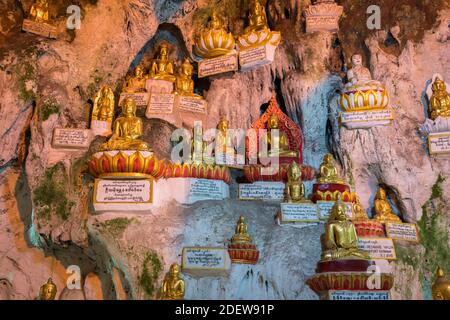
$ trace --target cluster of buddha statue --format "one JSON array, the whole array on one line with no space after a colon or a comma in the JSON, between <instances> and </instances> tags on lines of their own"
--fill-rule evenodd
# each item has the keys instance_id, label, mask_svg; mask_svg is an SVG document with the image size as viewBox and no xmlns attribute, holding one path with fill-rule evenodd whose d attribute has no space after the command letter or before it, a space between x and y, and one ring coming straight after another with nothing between
<instances>
[{"instance_id":1,"label":"cluster of buddha statue","mask_svg":"<svg viewBox=\"0 0 450 320\"><path fill-rule=\"evenodd\" d=\"M429 104L430 116L432 120L436 120L439 117L450 117L450 95L447 91L446 84L442 79L436 78L432 86L432 94L429 100Z\"/></svg>"},{"instance_id":2,"label":"cluster of buddha statue","mask_svg":"<svg viewBox=\"0 0 450 320\"><path fill-rule=\"evenodd\" d=\"M347 184L344 180L339 177L338 169L334 163L333 156L330 154L326 154L324 155L322 164L320 165L319 174L319 178L318 176L317 181L318 183L327 184Z\"/></svg>"},{"instance_id":3,"label":"cluster of buddha statue","mask_svg":"<svg viewBox=\"0 0 450 320\"><path fill-rule=\"evenodd\" d=\"M49 7L48 0L36 0L34 4L31 7L28 18L29 19L36 22L41 23L47 23L49 19Z\"/></svg>"},{"instance_id":4,"label":"cluster of buddha statue","mask_svg":"<svg viewBox=\"0 0 450 320\"><path fill-rule=\"evenodd\" d=\"M291 162L293 163L289 165L287 175L288 180L285 186L285 201L288 203L300 203L305 201L305 187L302 181L302 174L300 166L295 162Z\"/></svg>"},{"instance_id":5,"label":"cluster of buddha statue","mask_svg":"<svg viewBox=\"0 0 450 320\"><path fill-rule=\"evenodd\" d=\"M160 300L183 300L185 293L185 284L184 280L180 276L180 266L175 263L170 266L169 272L166 275L163 281L160 292Z\"/></svg>"},{"instance_id":6,"label":"cluster of buddha statue","mask_svg":"<svg viewBox=\"0 0 450 320\"><path fill-rule=\"evenodd\" d=\"M136 102L131 98L126 98L122 104L122 114L114 122L113 129L113 133L109 140L100 147L100 151L117 150L129 150L150 151L151 149L147 143L139 139L143 133L143 123L141 119L136 116Z\"/></svg>"},{"instance_id":7,"label":"cluster of buddha statue","mask_svg":"<svg viewBox=\"0 0 450 320\"><path fill-rule=\"evenodd\" d=\"M338 199L332 208L328 220L325 225L325 232L321 237L322 250L321 261L328 261L346 259L370 259L369 254L365 251L358 248L358 238L355 226L350 220L348 213L348 207L338 196Z\"/></svg>"}]
</instances>

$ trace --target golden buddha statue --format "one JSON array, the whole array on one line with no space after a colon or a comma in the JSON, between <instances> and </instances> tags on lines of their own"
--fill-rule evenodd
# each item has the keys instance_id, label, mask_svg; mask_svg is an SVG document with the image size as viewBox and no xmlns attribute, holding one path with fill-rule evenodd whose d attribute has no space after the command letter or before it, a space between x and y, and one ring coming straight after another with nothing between
<instances>
[{"instance_id":1,"label":"golden buddha statue","mask_svg":"<svg viewBox=\"0 0 450 320\"><path fill-rule=\"evenodd\" d=\"M160 296L161 300L181 300L184 298L185 290L185 285L184 281L180 276L180 268L178 264L175 263L170 266L170 270L166 275L163 281L163 284L161 288Z\"/></svg>"},{"instance_id":2,"label":"golden buddha statue","mask_svg":"<svg viewBox=\"0 0 450 320\"><path fill-rule=\"evenodd\" d=\"M32 6L30 10L29 17L30 20L40 23L47 23L49 19L49 13L48 6L49 8L48 0L36 0L36 1Z\"/></svg>"},{"instance_id":3,"label":"golden buddha statue","mask_svg":"<svg viewBox=\"0 0 450 320\"><path fill-rule=\"evenodd\" d=\"M350 220L347 213L348 209L345 203L344 203L339 196L332 209L325 227L325 233L321 235L322 251L321 261L325 261L345 259L370 259L369 253L358 248L358 238L355 226Z\"/></svg>"},{"instance_id":4,"label":"golden buddha statue","mask_svg":"<svg viewBox=\"0 0 450 320\"><path fill-rule=\"evenodd\" d=\"M116 150L129 150L150 151L150 148L147 143L139 139L143 133L143 125L142 120L138 117L136 117L136 104L132 98L128 98L124 100L122 107L122 116L118 117L114 122L113 134L109 140L99 148L103 151Z\"/></svg>"},{"instance_id":5,"label":"golden buddha statue","mask_svg":"<svg viewBox=\"0 0 450 320\"><path fill-rule=\"evenodd\" d=\"M432 287L432 294L433 300L450 300L450 281L445 278L445 275L443 270L438 265L438 268L436 274L436 278L435 282Z\"/></svg>"},{"instance_id":6,"label":"golden buddha statue","mask_svg":"<svg viewBox=\"0 0 450 320\"><path fill-rule=\"evenodd\" d=\"M248 33L261 31L267 29L269 29L267 21L265 9L260 3L258 0L251 0L250 4L249 5L249 26L245 28L244 33L248 34Z\"/></svg>"},{"instance_id":7,"label":"golden buddha statue","mask_svg":"<svg viewBox=\"0 0 450 320\"><path fill-rule=\"evenodd\" d=\"M126 82L125 87L122 92L131 93L136 93L145 92L146 90L146 82L147 78L144 73L144 69L140 66L137 66L134 71L134 75L129 77Z\"/></svg>"},{"instance_id":8,"label":"golden buddha statue","mask_svg":"<svg viewBox=\"0 0 450 320\"><path fill-rule=\"evenodd\" d=\"M112 122L114 114L114 94L110 86L104 85L98 92L94 99L94 103L92 116L92 120L99 121L105 121Z\"/></svg>"},{"instance_id":9,"label":"golden buddha statue","mask_svg":"<svg viewBox=\"0 0 450 320\"><path fill-rule=\"evenodd\" d=\"M437 77L432 86L432 91L433 93L430 99L430 115L433 121L439 116L444 117L450 117L450 94L446 90L446 86L445 82L438 78Z\"/></svg>"},{"instance_id":10,"label":"golden buddha statue","mask_svg":"<svg viewBox=\"0 0 450 320\"><path fill-rule=\"evenodd\" d=\"M297 163L293 161L289 166L287 175L288 177L288 181L285 188L285 200L289 203L297 203L301 202L305 200L305 188L301 178L302 177L301 168Z\"/></svg>"},{"instance_id":11,"label":"golden buddha statue","mask_svg":"<svg viewBox=\"0 0 450 320\"><path fill-rule=\"evenodd\" d=\"M174 75L174 67L173 63L169 60L168 56L168 52L169 48L168 48L167 44L162 44L157 58L152 63L150 71L149 78L159 80L163 80L171 82L175 82L176 78Z\"/></svg>"},{"instance_id":12,"label":"golden buddha statue","mask_svg":"<svg viewBox=\"0 0 450 320\"><path fill-rule=\"evenodd\" d=\"M289 148L289 142L288 137L286 133L280 130L279 119L277 115L275 113L271 114L267 124L267 136L266 140L269 151L269 157L292 157L297 158L299 155L297 151L291 150ZM272 130L278 130L278 134L274 134L272 138Z\"/></svg>"},{"instance_id":13,"label":"golden buddha statue","mask_svg":"<svg viewBox=\"0 0 450 320\"><path fill-rule=\"evenodd\" d=\"M333 162L333 157L330 153L324 155L323 161L320 167L320 173L318 179L317 178L318 183L328 183L345 184L345 181L343 179L339 178L339 176L337 168Z\"/></svg>"},{"instance_id":14,"label":"golden buddha statue","mask_svg":"<svg viewBox=\"0 0 450 320\"><path fill-rule=\"evenodd\" d=\"M215 149L216 153L218 151L225 154L225 155L229 154L233 154L234 156L235 150L234 145L232 139L232 138L228 131L229 129L229 122L225 117L221 117L221 118L217 126L218 132L217 130L217 134L215 138L215 145L216 145Z\"/></svg>"},{"instance_id":15,"label":"golden buddha statue","mask_svg":"<svg viewBox=\"0 0 450 320\"><path fill-rule=\"evenodd\" d=\"M373 218L373 219L383 223L390 222L402 223L401 219L396 215L392 212L392 210L391 206L388 201L386 195L386 191L381 187L380 187L376 195L375 199L374 208L375 214Z\"/></svg>"},{"instance_id":16,"label":"golden buddha statue","mask_svg":"<svg viewBox=\"0 0 450 320\"><path fill-rule=\"evenodd\" d=\"M247 231L247 227L244 216L240 216L236 226L235 233L232 238L231 241L232 244L243 243L252 243L252 239L248 233Z\"/></svg>"},{"instance_id":17,"label":"golden buddha statue","mask_svg":"<svg viewBox=\"0 0 450 320\"><path fill-rule=\"evenodd\" d=\"M215 9L213 9L210 20L207 25L205 29L201 31L200 35L196 42L194 49L195 53L200 57L205 58L212 58L224 55L231 52L234 48L235 44L234 36L230 33L227 33L222 24L222 19L217 13Z\"/></svg>"},{"instance_id":18,"label":"golden buddha statue","mask_svg":"<svg viewBox=\"0 0 450 320\"><path fill-rule=\"evenodd\" d=\"M202 99L202 97L194 93L194 81L192 80L193 72L193 67L188 58L186 58L178 69L175 85L175 94L197 98Z\"/></svg>"},{"instance_id":19,"label":"golden buddha statue","mask_svg":"<svg viewBox=\"0 0 450 320\"><path fill-rule=\"evenodd\" d=\"M39 300L55 300L57 289L56 285L53 283L51 278L49 278L47 282L43 285L42 285L40 289Z\"/></svg>"},{"instance_id":20,"label":"golden buddha statue","mask_svg":"<svg viewBox=\"0 0 450 320\"><path fill-rule=\"evenodd\" d=\"M360 200L359 196L356 196L356 201L352 206L352 211L353 215L352 220L355 221L362 221L369 220L368 216L365 209L364 208L361 203Z\"/></svg>"}]
</instances>

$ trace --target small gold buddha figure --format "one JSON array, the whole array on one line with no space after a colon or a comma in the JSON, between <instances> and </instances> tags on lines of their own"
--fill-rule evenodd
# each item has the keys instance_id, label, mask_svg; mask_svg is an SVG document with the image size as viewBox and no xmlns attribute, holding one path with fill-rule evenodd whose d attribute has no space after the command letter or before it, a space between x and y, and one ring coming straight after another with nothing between
<instances>
[{"instance_id":1,"label":"small gold buddha figure","mask_svg":"<svg viewBox=\"0 0 450 320\"><path fill-rule=\"evenodd\" d=\"M194 81L192 80L193 72L193 67L188 58L186 58L178 69L175 85L175 93L182 96L186 96L198 98L202 99L201 96L194 93Z\"/></svg>"},{"instance_id":2,"label":"small gold buddha figure","mask_svg":"<svg viewBox=\"0 0 450 320\"><path fill-rule=\"evenodd\" d=\"M305 188L301 178L302 177L301 168L297 163L293 161L289 166L287 176L288 176L288 180L285 187L285 200L289 203L297 203L301 202L305 200Z\"/></svg>"},{"instance_id":3,"label":"small gold buddha figure","mask_svg":"<svg viewBox=\"0 0 450 320\"><path fill-rule=\"evenodd\" d=\"M247 228L247 227L244 216L240 216L236 226L235 233L232 238L231 241L232 244L243 243L252 243L252 239L248 233Z\"/></svg>"},{"instance_id":4,"label":"small gold buddha figure","mask_svg":"<svg viewBox=\"0 0 450 320\"><path fill-rule=\"evenodd\" d=\"M135 93L146 92L146 82L147 78L145 75L144 70L141 66L137 66L134 71L134 75L129 77L126 82L125 89L124 87L123 92L130 93Z\"/></svg>"},{"instance_id":5,"label":"small gold buddha figure","mask_svg":"<svg viewBox=\"0 0 450 320\"><path fill-rule=\"evenodd\" d=\"M433 300L450 300L450 281L445 278L445 276L444 272L441 267L438 266L438 268L436 274L436 278L435 282L432 287L432 294Z\"/></svg>"},{"instance_id":6,"label":"small gold buddha figure","mask_svg":"<svg viewBox=\"0 0 450 320\"><path fill-rule=\"evenodd\" d=\"M222 19L217 13L215 9L213 9L210 20L208 23L206 28L202 30L199 37L196 41L194 49L196 54L200 57L205 58L212 58L224 55L232 51L235 45L235 41L232 33L227 33L227 31L223 28Z\"/></svg>"},{"instance_id":7,"label":"small gold buddha figure","mask_svg":"<svg viewBox=\"0 0 450 320\"><path fill-rule=\"evenodd\" d=\"M204 154L207 146L207 144L203 139L202 125L194 125L193 129L193 133L191 149L190 161L195 164L199 164L203 162L204 158Z\"/></svg>"},{"instance_id":8,"label":"small gold buddha figure","mask_svg":"<svg viewBox=\"0 0 450 320\"><path fill-rule=\"evenodd\" d=\"M229 122L225 117L221 117L221 118L217 126L218 131L217 132L215 139L215 152L218 153L216 152L222 153L226 155L233 155L235 154L235 150L231 135L230 135L228 131L229 129Z\"/></svg>"},{"instance_id":9,"label":"small gold buddha figure","mask_svg":"<svg viewBox=\"0 0 450 320\"><path fill-rule=\"evenodd\" d=\"M251 0L250 4L249 5L249 26L245 28L244 33L247 34L252 32L256 32L261 31L267 29L269 29L266 16L265 7L260 4L259 0Z\"/></svg>"},{"instance_id":10,"label":"small gold buddha figure","mask_svg":"<svg viewBox=\"0 0 450 320\"><path fill-rule=\"evenodd\" d=\"M124 100L122 107L122 115L114 121L113 134L109 140L99 148L104 151L113 150L130 150L149 151L151 150L147 143L139 139L143 133L143 125L142 120L138 117L136 117L136 103L131 97Z\"/></svg>"},{"instance_id":11,"label":"small gold buddha figure","mask_svg":"<svg viewBox=\"0 0 450 320\"><path fill-rule=\"evenodd\" d=\"M36 1L32 6L30 10L29 17L30 20L40 23L47 23L49 19L49 11L48 6L49 8L48 0L36 0Z\"/></svg>"},{"instance_id":12,"label":"small gold buddha figure","mask_svg":"<svg viewBox=\"0 0 450 320\"><path fill-rule=\"evenodd\" d=\"M368 253L358 248L358 238L355 226L349 219L348 214L348 209L345 203L344 204L339 196L332 209L325 227L325 233L321 235L322 251L321 261L325 261L345 259L371 259Z\"/></svg>"},{"instance_id":13,"label":"small gold buddha figure","mask_svg":"<svg viewBox=\"0 0 450 320\"><path fill-rule=\"evenodd\" d=\"M184 280L180 276L180 268L178 264L175 263L170 266L170 270L166 275L163 281L160 294L160 300L181 300L184 298L185 290L185 284Z\"/></svg>"},{"instance_id":14,"label":"small gold buddha figure","mask_svg":"<svg viewBox=\"0 0 450 320\"><path fill-rule=\"evenodd\" d=\"M51 278L49 278L47 282L43 285L42 285L40 289L39 300L55 300L57 289L56 285L53 283Z\"/></svg>"},{"instance_id":15,"label":"small gold buddha figure","mask_svg":"<svg viewBox=\"0 0 450 320\"><path fill-rule=\"evenodd\" d=\"M293 150L289 150L289 141L288 137L286 133L281 131L279 123L279 117L274 113L271 114L267 124L267 136L266 140L269 151L269 157L293 157L295 158L299 156L298 152ZM278 132L272 132L272 130L278 130Z\"/></svg>"},{"instance_id":16,"label":"small gold buddha figure","mask_svg":"<svg viewBox=\"0 0 450 320\"><path fill-rule=\"evenodd\" d=\"M375 214L373 218L373 219L378 221L382 223L391 222L402 223L401 219L396 215L393 212L391 206L388 201L387 199L386 192L382 187L380 187L376 195L375 199L374 208Z\"/></svg>"},{"instance_id":17,"label":"small gold buddha figure","mask_svg":"<svg viewBox=\"0 0 450 320\"><path fill-rule=\"evenodd\" d=\"M168 55L168 51L169 49L167 44L162 44L157 58L152 63L150 71L149 78L159 80L163 80L171 82L175 82L176 78L174 75L174 67L173 63L169 60Z\"/></svg>"},{"instance_id":18,"label":"small gold buddha figure","mask_svg":"<svg viewBox=\"0 0 450 320\"><path fill-rule=\"evenodd\" d=\"M92 116L92 120L101 121L107 121L111 122L114 115L114 94L112 90L109 86L106 85L101 88L97 94L94 99L94 103Z\"/></svg>"},{"instance_id":19,"label":"small gold buddha figure","mask_svg":"<svg viewBox=\"0 0 450 320\"><path fill-rule=\"evenodd\" d=\"M446 90L446 85L444 81L438 78L437 77L432 86L432 91L433 93L430 99L430 111L432 120L435 120L438 116L445 117L450 117L450 94Z\"/></svg>"},{"instance_id":20,"label":"small gold buddha figure","mask_svg":"<svg viewBox=\"0 0 450 320\"><path fill-rule=\"evenodd\" d=\"M320 167L320 171L318 179L317 178L318 183L328 183L345 184L345 181L343 179L339 178L339 176L337 168L334 163L332 155L328 153L324 155L323 161Z\"/></svg>"},{"instance_id":21,"label":"small gold buddha figure","mask_svg":"<svg viewBox=\"0 0 450 320\"><path fill-rule=\"evenodd\" d=\"M355 221L364 221L369 220L368 216L365 209L364 208L361 203L359 196L356 196L356 202L352 204L352 211L353 215L352 220Z\"/></svg>"}]
</instances>

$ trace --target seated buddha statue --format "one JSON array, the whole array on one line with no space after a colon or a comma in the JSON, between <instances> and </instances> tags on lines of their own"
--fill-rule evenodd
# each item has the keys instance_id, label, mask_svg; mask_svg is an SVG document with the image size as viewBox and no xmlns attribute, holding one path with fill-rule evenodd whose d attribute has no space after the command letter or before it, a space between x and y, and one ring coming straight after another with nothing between
<instances>
[{"instance_id":1,"label":"seated buddha statue","mask_svg":"<svg viewBox=\"0 0 450 320\"><path fill-rule=\"evenodd\" d=\"M235 233L232 238L231 241L232 244L243 243L252 243L252 239L248 233L247 231L247 227L244 216L240 216L236 226Z\"/></svg>"},{"instance_id":2,"label":"seated buddha statue","mask_svg":"<svg viewBox=\"0 0 450 320\"><path fill-rule=\"evenodd\" d=\"M299 156L298 151L290 150L289 145L289 141L288 137L286 133L280 130L279 119L277 115L275 113L271 114L267 124L267 135L266 140L269 151L269 157L291 157L296 158ZM260 151L260 158L262 153ZM273 132L272 130L278 130Z\"/></svg>"},{"instance_id":3,"label":"seated buddha statue","mask_svg":"<svg viewBox=\"0 0 450 320\"><path fill-rule=\"evenodd\" d=\"M101 88L97 94L94 99L94 103L92 116L92 120L103 121L107 121L111 122L114 114L114 94L112 90L109 86L106 85Z\"/></svg>"},{"instance_id":4,"label":"seated buddha statue","mask_svg":"<svg viewBox=\"0 0 450 320\"><path fill-rule=\"evenodd\" d=\"M432 91L433 93L430 98L430 115L433 120L440 116L443 117L450 117L450 94L446 90L446 86L445 82L438 78L437 77L432 86Z\"/></svg>"},{"instance_id":5,"label":"seated buddha statue","mask_svg":"<svg viewBox=\"0 0 450 320\"><path fill-rule=\"evenodd\" d=\"M287 174L288 178L285 188L285 200L289 203L297 203L301 202L305 200L305 188L301 178L302 177L301 168L297 163L293 161L292 164L289 165Z\"/></svg>"},{"instance_id":6,"label":"seated buddha statue","mask_svg":"<svg viewBox=\"0 0 450 320\"><path fill-rule=\"evenodd\" d=\"M197 98L202 99L202 97L194 93L194 81L192 80L193 72L193 67L188 58L186 58L178 69L175 85L175 94Z\"/></svg>"},{"instance_id":7,"label":"seated buddha statue","mask_svg":"<svg viewBox=\"0 0 450 320\"><path fill-rule=\"evenodd\" d=\"M129 150L150 151L150 148L147 143L139 139L143 133L143 125L142 120L138 117L136 117L136 104L132 98L128 98L124 100L122 107L122 115L114 121L113 129L113 133L109 141L104 144L100 147L100 151L119 150Z\"/></svg>"},{"instance_id":8,"label":"seated buddha statue","mask_svg":"<svg viewBox=\"0 0 450 320\"><path fill-rule=\"evenodd\" d=\"M436 274L436 279L432 287L432 294L433 300L450 300L450 281L445 278L445 276L444 272L441 267L438 266L438 268Z\"/></svg>"},{"instance_id":9,"label":"seated buddha statue","mask_svg":"<svg viewBox=\"0 0 450 320\"><path fill-rule=\"evenodd\" d=\"M317 178L318 183L328 184L330 183L341 184L345 184L345 181L343 179L339 178L339 176L337 168L333 162L333 156L330 154L325 154L323 161L320 167L320 171L318 179Z\"/></svg>"},{"instance_id":10,"label":"seated buddha statue","mask_svg":"<svg viewBox=\"0 0 450 320\"><path fill-rule=\"evenodd\" d=\"M47 282L43 285L42 285L40 289L39 300L55 300L56 295L57 291L57 287L56 286L53 282L51 278L49 278Z\"/></svg>"},{"instance_id":11,"label":"seated buddha statue","mask_svg":"<svg viewBox=\"0 0 450 320\"><path fill-rule=\"evenodd\" d=\"M264 30L269 28L268 26L265 9L260 3L259 0L251 0L251 1L249 5L249 25L245 28L244 33L248 34L252 32L256 32Z\"/></svg>"},{"instance_id":12,"label":"seated buddha statue","mask_svg":"<svg viewBox=\"0 0 450 320\"><path fill-rule=\"evenodd\" d=\"M355 226L350 220L347 213L348 209L344 202L343 203L340 196L332 208L331 212L325 227L325 233L321 235L322 253L321 260L325 261L345 259L370 259L369 253L358 248L358 238Z\"/></svg>"},{"instance_id":13,"label":"seated buddha statue","mask_svg":"<svg viewBox=\"0 0 450 320\"><path fill-rule=\"evenodd\" d=\"M137 66L134 71L134 75L130 77L127 80L123 92L130 93L134 93L145 92L146 90L146 82L147 78L144 74L144 70L141 66Z\"/></svg>"},{"instance_id":14,"label":"seated buddha statue","mask_svg":"<svg viewBox=\"0 0 450 320\"><path fill-rule=\"evenodd\" d=\"M152 63L150 71L149 78L159 80L163 80L171 82L175 82L176 78L174 75L174 67L173 63L169 60L168 55L168 48L167 44L162 44L157 58Z\"/></svg>"},{"instance_id":15,"label":"seated buddha statue","mask_svg":"<svg viewBox=\"0 0 450 320\"><path fill-rule=\"evenodd\" d=\"M375 85L381 85L378 81L373 80L370 72L367 68L362 65L362 57L359 53L352 56L352 68L348 69L347 76L349 83L346 84L346 87L354 86Z\"/></svg>"},{"instance_id":16,"label":"seated buddha statue","mask_svg":"<svg viewBox=\"0 0 450 320\"><path fill-rule=\"evenodd\" d=\"M30 20L40 23L47 23L49 19L49 13L48 6L49 8L48 0L36 0L36 1L32 6L30 10L29 17Z\"/></svg>"},{"instance_id":17,"label":"seated buddha statue","mask_svg":"<svg viewBox=\"0 0 450 320\"><path fill-rule=\"evenodd\" d=\"M170 266L170 269L164 279L161 289L160 296L161 300L181 300L184 298L185 290L185 285L184 281L180 276L180 267L175 263Z\"/></svg>"},{"instance_id":18,"label":"seated buddha statue","mask_svg":"<svg viewBox=\"0 0 450 320\"><path fill-rule=\"evenodd\" d=\"M352 220L355 221L364 221L369 220L368 216L365 209L364 208L361 203L359 196L356 196L356 201L352 206L352 214L353 212Z\"/></svg>"},{"instance_id":19,"label":"seated buddha statue","mask_svg":"<svg viewBox=\"0 0 450 320\"><path fill-rule=\"evenodd\" d=\"M383 223L390 222L395 222L400 223L402 222L400 218L396 215L393 212L391 206L388 201L386 196L386 192L381 186L376 194L374 206L375 215L374 215L373 219Z\"/></svg>"},{"instance_id":20,"label":"seated buddha statue","mask_svg":"<svg viewBox=\"0 0 450 320\"><path fill-rule=\"evenodd\" d=\"M219 122L217 126L218 131L217 132L215 139L215 150L216 154L219 152L224 154L227 155L234 155L235 153L235 149L232 140L232 138L228 131L229 129L229 121L224 117L222 117Z\"/></svg>"}]
</instances>

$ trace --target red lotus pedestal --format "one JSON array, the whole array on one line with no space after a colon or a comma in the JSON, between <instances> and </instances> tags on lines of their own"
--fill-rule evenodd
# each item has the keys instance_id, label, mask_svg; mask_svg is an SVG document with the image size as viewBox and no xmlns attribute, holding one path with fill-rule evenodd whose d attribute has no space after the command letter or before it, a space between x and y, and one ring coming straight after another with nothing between
<instances>
[{"instance_id":1,"label":"red lotus pedestal","mask_svg":"<svg viewBox=\"0 0 450 320\"><path fill-rule=\"evenodd\" d=\"M356 202L356 194L351 191L349 186L345 184L331 183L317 183L313 185L313 195L312 200L313 202L322 201L336 201L339 195L344 202Z\"/></svg>"},{"instance_id":2,"label":"red lotus pedestal","mask_svg":"<svg viewBox=\"0 0 450 320\"><path fill-rule=\"evenodd\" d=\"M244 167L244 174L246 179L249 183L258 182L256 181L274 182L287 181L287 176L288 168L292 161L287 164L279 164L278 169L273 171L261 165L248 165ZM299 164L302 174L302 181L308 181L313 180L315 173L314 168L306 165Z\"/></svg>"},{"instance_id":3,"label":"red lotus pedestal","mask_svg":"<svg viewBox=\"0 0 450 320\"><path fill-rule=\"evenodd\" d=\"M357 233L358 237L370 238L374 238L385 237L385 229L384 225L380 222L373 220L362 220L358 221L352 221L355 226Z\"/></svg>"},{"instance_id":4,"label":"red lotus pedestal","mask_svg":"<svg viewBox=\"0 0 450 320\"><path fill-rule=\"evenodd\" d=\"M243 243L241 244L230 244L228 248L229 253L232 263L241 264L257 264L259 257L259 252L254 244L249 244Z\"/></svg>"},{"instance_id":5,"label":"red lotus pedestal","mask_svg":"<svg viewBox=\"0 0 450 320\"><path fill-rule=\"evenodd\" d=\"M208 164L200 163L202 164L180 164L172 164L168 166L165 172L165 178L195 178L200 179L221 180L228 184L230 183L230 172L228 167L224 166Z\"/></svg>"}]
</instances>

